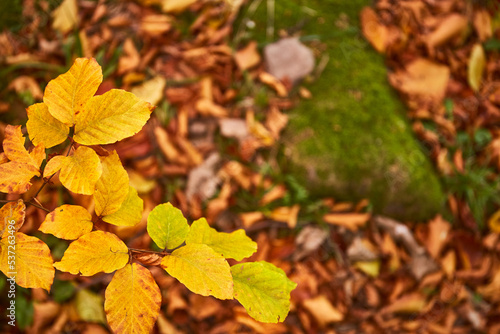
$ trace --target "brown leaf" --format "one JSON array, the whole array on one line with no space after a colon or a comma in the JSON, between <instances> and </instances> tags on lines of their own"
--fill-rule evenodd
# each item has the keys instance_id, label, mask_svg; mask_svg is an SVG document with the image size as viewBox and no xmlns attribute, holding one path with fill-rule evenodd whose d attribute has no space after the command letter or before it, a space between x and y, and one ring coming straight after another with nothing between
<instances>
[{"instance_id":1,"label":"brown leaf","mask_svg":"<svg viewBox=\"0 0 500 334\"><path fill-rule=\"evenodd\" d=\"M241 71L247 70L259 64L261 58L258 52L257 47L257 42L251 41L247 46L237 51L234 57L235 61L237 65Z\"/></svg>"},{"instance_id":2,"label":"brown leaf","mask_svg":"<svg viewBox=\"0 0 500 334\"><path fill-rule=\"evenodd\" d=\"M371 216L369 213L328 213L323 216L323 220L328 223L334 225L343 226L353 231L357 231L360 227L364 226Z\"/></svg>"},{"instance_id":3,"label":"brown leaf","mask_svg":"<svg viewBox=\"0 0 500 334\"><path fill-rule=\"evenodd\" d=\"M438 215L428 224L429 232L425 245L429 253L436 260L440 257L440 253L448 239L449 233L451 226L448 222L444 221L440 215Z\"/></svg>"},{"instance_id":4,"label":"brown leaf","mask_svg":"<svg viewBox=\"0 0 500 334\"><path fill-rule=\"evenodd\" d=\"M450 69L446 66L435 63L423 58L418 58L406 66L406 71L398 71L389 75L389 79L393 87L404 93L418 98L429 99L435 103L439 103L444 97L450 74Z\"/></svg>"},{"instance_id":5,"label":"brown leaf","mask_svg":"<svg viewBox=\"0 0 500 334\"><path fill-rule=\"evenodd\" d=\"M324 295L320 295L314 298L305 300L302 305L307 309L320 325L323 327L330 323L339 322L343 320L344 316L338 309L334 307L328 299Z\"/></svg>"},{"instance_id":6,"label":"brown leaf","mask_svg":"<svg viewBox=\"0 0 500 334\"><path fill-rule=\"evenodd\" d=\"M440 24L438 26L426 39L427 44L430 48L434 48L443 44L447 42L454 37L461 34L466 30L468 25L468 21L465 16L453 13L449 15L445 18L440 20Z\"/></svg>"}]
</instances>

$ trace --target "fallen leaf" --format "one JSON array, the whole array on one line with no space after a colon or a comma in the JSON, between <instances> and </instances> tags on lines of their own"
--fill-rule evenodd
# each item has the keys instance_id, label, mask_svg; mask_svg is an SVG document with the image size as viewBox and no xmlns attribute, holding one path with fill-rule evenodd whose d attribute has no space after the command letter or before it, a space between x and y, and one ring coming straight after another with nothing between
<instances>
[{"instance_id":1,"label":"fallen leaf","mask_svg":"<svg viewBox=\"0 0 500 334\"><path fill-rule=\"evenodd\" d=\"M251 41L248 45L241 49L236 52L234 56L235 61L237 65L241 71L247 70L259 64L261 60L260 56L257 49L257 42Z\"/></svg>"},{"instance_id":2,"label":"fallen leaf","mask_svg":"<svg viewBox=\"0 0 500 334\"><path fill-rule=\"evenodd\" d=\"M160 76L156 76L156 77L144 82L140 85L132 88L130 91L140 99L150 103L150 104L155 105L159 104L164 97L164 92L166 84L166 79Z\"/></svg>"},{"instance_id":3,"label":"fallen leaf","mask_svg":"<svg viewBox=\"0 0 500 334\"><path fill-rule=\"evenodd\" d=\"M322 328L329 324L342 321L344 319L344 315L336 308L332 304L324 295L320 295L313 298L305 300L302 304L316 320Z\"/></svg>"},{"instance_id":4,"label":"fallen leaf","mask_svg":"<svg viewBox=\"0 0 500 334\"><path fill-rule=\"evenodd\" d=\"M454 37L461 34L466 30L468 25L468 21L465 16L453 13L442 19L436 29L430 33L426 40L428 46L432 48L439 46L447 42Z\"/></svg>"},{"instance_id":5,"label":"fallen leaf","mask_svg":"<svg viewBox=\"0 0 500 334\"><path fill-rule=\"evenodd\" d=\"M59 7L58 7L53 11L52 16L53 18L52 27L57 30L64 34L75 28L78 23L78 9L76 0L64 0Z\"/></svg>"},{"instance_id":6,"label":"fallen leaf","mask_svg":"<svg viewBox=\"0 0 500 334\"><path fill-rule=\"evenodd\" d=\"M418 58L406 66L406 71L398 71L389 75L389 79L393 87L408 95L431 100L438 104L444 97L450 74L450 69L446 66L438 64L423 58Z\"/></svg>"},{"instance_id":7,"label":"fallen leaf","mask_svg":"<svg viewBox=\"0 0 500 334\"><path fill-rule=\"evenodd\" d=\"M469 85L474 91L478 92L481 86L483 73L485 69L486 65L486 57L485 53L481 44L475 44L472 49L468 63L468 77L467 77Z\"/></svg>"},{"instance_id":8,"label":"fallen leaf","mask_svg":"<svg viewBox=\"0 0 500 334\"><path fill-rule=\"evenodd\" d=\"M361 11L360 16L362 31L364 36L380 54L385 52L388 40L388 28L381 24L375 11L370 7L364 7Z\"/></svg>"},{"instance_id":9,"label":"fallen leaf","mask_svg":"<svg viewBox=\"0 0 500 334\"><path fill-rule=\"evenodd\" d=\"M371 216L369 213L328 213L323 216L323 220L328 223L339 226L343 226L353 231L357 231L360 227L364 226Z\"/></svg>"},{"instance_id":10,"label":"fallen leaf","mask_svg":"<svg viewBox=\"0 0 500 334\"><path fill-rule=\"evenodd\" d=\"M275 77L270 74L265 72L261 72L259 75L259 80L263 83L269 86L275 90L279 97L285 97L289 94L285 86Z\"/></svg>"}]
</instances>

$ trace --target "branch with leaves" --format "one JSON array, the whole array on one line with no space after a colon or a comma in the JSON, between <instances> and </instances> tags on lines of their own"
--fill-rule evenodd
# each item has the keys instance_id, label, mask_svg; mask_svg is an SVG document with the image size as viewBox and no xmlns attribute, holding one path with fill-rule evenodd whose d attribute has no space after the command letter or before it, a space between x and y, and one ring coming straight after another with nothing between
<instances>
[{"instance_id":1,"label":"branch with leaves","mask_svg":"<svg viewBox=\"0 0 500 334\"><path fill-rule=\"evenodd\" d=\"M20 287L51 289L56 269L76 275L91 276L101 272L114 274L105 292L105 311L109 325L115 333L150 333L160 312L161 292L147 266L159 266L193 292L205 296L213 296L220 299L237 299L257 321L275 323L284 320L290 309L290 293L296 286L281 269L267 262L247 262L230 266L226 259L230 258L239 261L252 255L258 247L241 229L230 233L221 233L210 227L203 217L189 225L181 211L168 203L160 204L151 211L147 219L147 232L162 252L130 248L114 233L97 230L88 209L78 205L63 204L50 212L35 198L57 172L62 185L73 193L93 196L96 216L103 222L117 226L136 226L142 219L143 201L133 187L129 186L129 177L116 152L97 151L91 146L110 144L131 136L140 131L149 118L154 106L123 90L113 89L100 96L94 96L103 78L101 68L94 58L78 58L69 70L47 84L42 103L34 104L27 109L28 114L27 131L34 148L29 152L26 148L21 126L6 126L3 146L4 152L0 154L0 193L22 194L29 190L35 177L44 177L44 182L29 201L9 201L1 208L0 271L6 274L16 271L16 282ZM49 248L43 241L18 231L24 223L26 203L48 212L39 230L64 240L73 240L59 262L54 263ZM41 168L47 158L46 149L65 143L69 137L69 145L62 151L67 153L54 156ZM9 265L8 250L10 246L15 248L15 269ZM16 222L8 226L8 220Z\"/></svg>"}]
</instances>

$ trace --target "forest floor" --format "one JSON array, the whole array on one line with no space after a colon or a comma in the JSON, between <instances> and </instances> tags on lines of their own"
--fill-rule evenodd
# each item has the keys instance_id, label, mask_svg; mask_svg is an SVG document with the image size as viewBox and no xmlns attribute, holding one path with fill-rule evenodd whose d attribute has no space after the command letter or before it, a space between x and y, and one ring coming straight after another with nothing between
<instances>
[{"instance_id":1,"label":"forest floor","mask_svg":"<svg viewBox=\"0 0 500 334\"><path fill-rule=\"evenodd\" d=\"M22 7L9 9L18 16L0 35L0 131L8 124L26 124L26 107L41 100L46 83L68 69L76 57L94 57L103 68L104 80L97 95L114 88L125 89L158 106L141 133L106 149L116 149L145 205L144 220L134 228L107 227L126 241L129 247L148 248L152 242L145 230L147 213L158 204L169 201L192 221L203 216L218 230L228 232L242 228L258 243L258 252L248 260L270 262L283 269L298 286L291 294L292 309L283 323L266 325L253 320L238 303L195 295L160 268L150 268L164 294L161 313L154 332L161 333L500 333L500 195L500 19L498 2L475 3L462 0L428 1L424 0L398 1L380 0L360 11L361 32L377 51L385 56L390 84L400 93L415 133L426 148L447 194L448 215L437 215L428 222L402 222L373 213L368 199L353 203L330 198L314 199L292 176L279 174L284 149L281 134L288 124L288 112L302 99L315 99L305 82L294 87L290 81L276 79L266 72L261 46L244 35L251 25L244 15L261 1L173 1L151 0L129 1L22 1ZM50 295L41 289L21 289L18 298L25 306L18 317L20 330L30 333L109 333L102 307L105 284L110 281L110 274L100 274L90 278L58 272ZM92 197L65 192L56 177L37 197L51 211L63 201L92 207ZM59 260L69 243L37 232L45 213L29 205L23 231L40 237L53 249L53 257ZM322 37L304 42L317 56L315 75L321 75ZM273 32L280 37L300 35L300 30ZM3 195L2 199L15 199L14 195ZM82 304L91 312L80 312Z\"/></svg>"}]
</instances>

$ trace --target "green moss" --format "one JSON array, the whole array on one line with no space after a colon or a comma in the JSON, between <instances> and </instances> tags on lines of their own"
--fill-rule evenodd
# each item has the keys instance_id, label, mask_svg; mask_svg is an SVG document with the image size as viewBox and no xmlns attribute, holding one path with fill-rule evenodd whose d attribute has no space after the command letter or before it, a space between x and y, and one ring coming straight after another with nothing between
<instances>
[{"instance_id":1,"label":"green moss","mask_svg":"<svg viewBox=\"0 0 500 334\"><path fill-rule=\"evenodd\" d=\"M359 31L359 13L362 7L371 3L364 0L344 1L340 0L318 1L313 0L301 1L276 1L275 30L302 27L305 35L316 36L327 45L328 63L320 77L309 88L313 94L313 99L302 102L291 114L285 137L289 171L305 184L313 196L331 196L346 200L370 199L376 212L387 214L397 218L415 221L428 219L441 210L445 198L438 179L418 142L414 137L404 115L405 108L386 81L387 70L382 59L362 38ZM265 29L265 8L262 4L253 18L258 24L254 36L264 36L260 30Z\"/></svg>"}]
</instances>

